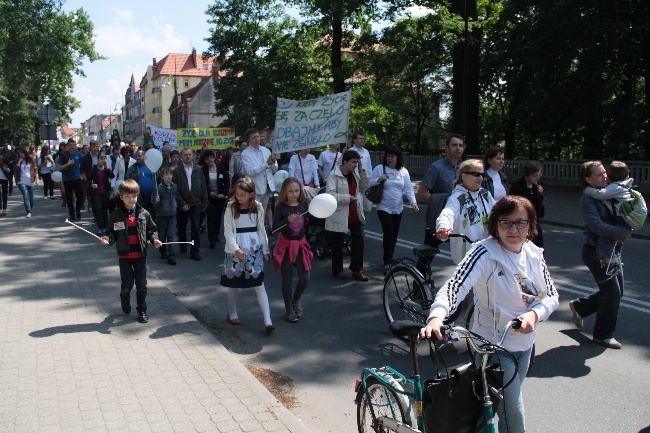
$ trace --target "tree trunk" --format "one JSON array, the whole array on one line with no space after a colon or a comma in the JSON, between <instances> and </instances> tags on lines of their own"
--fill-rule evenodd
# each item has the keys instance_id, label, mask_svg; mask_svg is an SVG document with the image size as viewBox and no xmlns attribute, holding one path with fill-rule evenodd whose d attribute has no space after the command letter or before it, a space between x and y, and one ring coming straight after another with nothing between
<instances>
[{"instance_id":1,"label":"tree trunk","mask_svg":"<svg viewBox=\"0 0 650 433\"><path fill-rule=\"evenodd\" d=\"M454 133L462 133L465 137L465 144L467 154L480 154L479 133L479 76L480 44L482 33L481 29L476 29L471 32L467 31L464 35L464 42L459 44L454 48L452 72L453 76L452 108ZM450 11L462 17L466 20L471 19L475 21L477 17L477 0L453 0L450 6Z\"/></svg>"},{"instance_id":2,"label":"tree trunk","mask_svg":"<svg viewBox=\"0 0 650 433\"><path fill-rule=\"evenodd\" d=\"M345 78L343 69L341 48L342 44L342 37L343 33L342 26L342 14L340 5L333 10L332 23L332 36L331 55L332 79L333 77L332 87L333 93L340 93L345 91Z\"/></svg>"}]
</instances>

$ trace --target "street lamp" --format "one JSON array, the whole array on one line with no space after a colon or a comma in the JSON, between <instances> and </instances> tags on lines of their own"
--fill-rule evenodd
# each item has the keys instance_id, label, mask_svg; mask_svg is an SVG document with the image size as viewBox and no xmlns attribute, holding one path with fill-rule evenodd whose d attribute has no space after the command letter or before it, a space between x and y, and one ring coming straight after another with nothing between
<instances>
[{"instance_id":1,"label":"street lamp","mask_svg":"<svg viewBox=\"0 0 650 433\"><path fill-rule=\"evenodd\" d=\"M117 103L114 108L113 112L117 112L119 105L119 109L122 116L122 126L121 137L123 141L125 138L125 112L124 114L125 109L124 105L120 103ZM119 121L118 123L117 121L118 125L119 127Z\"/></svg>"}]
</instances>

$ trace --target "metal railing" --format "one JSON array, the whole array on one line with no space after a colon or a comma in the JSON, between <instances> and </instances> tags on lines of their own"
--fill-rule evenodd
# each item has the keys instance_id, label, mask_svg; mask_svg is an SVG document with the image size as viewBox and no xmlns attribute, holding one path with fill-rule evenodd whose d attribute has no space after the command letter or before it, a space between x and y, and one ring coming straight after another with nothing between
<instances>
[{"instance_id":1,"label":"metal railing","mask_svg":"<svg viewBox=\"0 0 650 433\"><path fill-rule=\"evenodd\" d=\"M542 163L542 184L576 187L580 187L579 179L580 167L583 161L546 161ZM626 162L630 170L630 177L634 178L634 185L639 191L646 192L650 192L650 162L638 161ZM431 164L444 156L404 155L405 165L411 175L423 176ZM503 171L511 181L518 179L523 176L523 167L527 160L506 160ZM371 152L371 159L373 167L380 163L383 157L383 152Z\"/></svg>"}]
</instances>

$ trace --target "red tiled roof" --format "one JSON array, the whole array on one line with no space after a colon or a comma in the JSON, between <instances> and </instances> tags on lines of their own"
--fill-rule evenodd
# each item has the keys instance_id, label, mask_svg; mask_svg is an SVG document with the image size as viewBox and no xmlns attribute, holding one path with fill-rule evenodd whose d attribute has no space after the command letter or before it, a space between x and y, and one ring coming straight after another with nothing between
<instances>
[{"instance_id":1,"label":"red tiled roof","mask_svg":"<svg viewBox=\"0 0 650 433\"><path fill-rule=\"evenodd\" d=\"M186 54L170 53L158 62L152 77L153 80L159 76L173 75L186 76L210 76L213 72L213 65L216 61L216 57L210 57L205 60L194 50L192 54ZM207 69L204 68L204 64L208 65ZM222 75L221 70L219 75Z\"/></svg>"},{"instance_id":2,"label":"red tiled roof","mask_svg":"<svg viewBox=\"0 0 650 433\"><path fill-rule=\"evenodd\" d=\"M67 125L62 125L62 131L67 137L76 135L75 131L74 131Z\"/></svg>"}]
</instances>

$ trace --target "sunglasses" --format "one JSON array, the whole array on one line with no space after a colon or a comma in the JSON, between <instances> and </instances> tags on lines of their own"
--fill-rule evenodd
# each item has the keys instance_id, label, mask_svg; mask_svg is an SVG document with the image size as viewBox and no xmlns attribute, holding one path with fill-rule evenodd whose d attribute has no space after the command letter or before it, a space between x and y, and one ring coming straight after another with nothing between
<instances>
[{"instance_id":1,"label":"sunglasses","mask_svg":"<svg viewBox=\"0 0 650 433\"><path fill-rule=\"evenodd\" d=\"M468 174L478 178L480 177L483 178L485 177L485 173L483 172L464 172L464 174Z\"/></svg>"}]
</instances>

